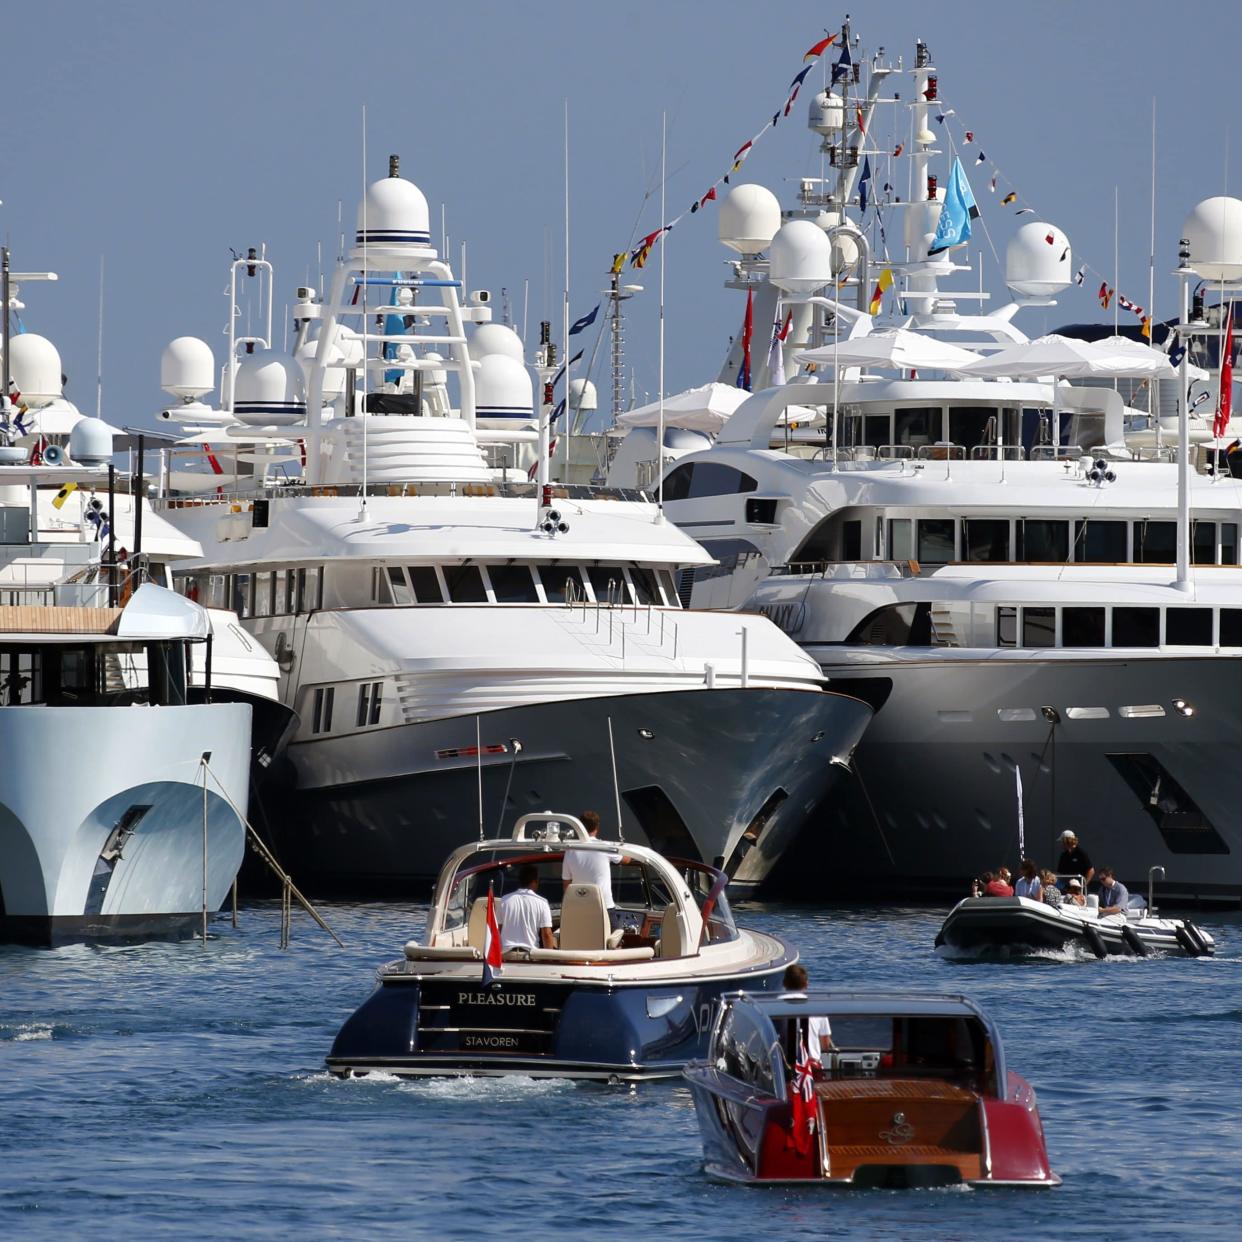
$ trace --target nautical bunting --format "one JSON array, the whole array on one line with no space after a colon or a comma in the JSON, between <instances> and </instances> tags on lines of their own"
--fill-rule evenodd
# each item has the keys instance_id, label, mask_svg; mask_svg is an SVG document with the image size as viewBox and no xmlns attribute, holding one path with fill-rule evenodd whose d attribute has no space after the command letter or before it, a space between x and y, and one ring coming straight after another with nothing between
<instances>
[{"instance_id":1,"label":"nautical bunting","mask_svg":"<svg viewBox=\"0 0 1242 1242\"><path fill-rule=\"evenodd\" d=\"M1114 289L1109 287L1106 281L1101 283L1099 290L1097 295L1103 309L1108 310L1115 291Z\"/></svg>"}]
</instances>

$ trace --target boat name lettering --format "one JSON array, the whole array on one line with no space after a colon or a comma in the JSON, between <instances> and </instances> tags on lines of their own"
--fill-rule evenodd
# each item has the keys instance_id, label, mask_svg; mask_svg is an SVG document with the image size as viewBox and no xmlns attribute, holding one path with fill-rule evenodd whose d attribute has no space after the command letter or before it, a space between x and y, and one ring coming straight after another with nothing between
<instances>
[{"instance_id":1,"label":"boat name lettering","mask_svg":"<svg viewBox=\"0 0 1242 1242\"><path fill-rule=\"evenodd\" d=\"M462 1048L467 1049L514 1049L519 1047L519 1041L517 1037L512 1035L491 1035L469 1034L462 1037Z\"/></svg>"},{"instance_id":2,"label":"boat name lettering","mask_svg":"<svg viewBox=\"0 0 1242 1242\"><path fill-rule=\"evenodd\" d=\"M457 997L457 1004L461 1005L480 1006L503 1005L525 1007L535 1007L537 998L534 993L497 992L458 992Z\"/></svg>"}]
</instances>

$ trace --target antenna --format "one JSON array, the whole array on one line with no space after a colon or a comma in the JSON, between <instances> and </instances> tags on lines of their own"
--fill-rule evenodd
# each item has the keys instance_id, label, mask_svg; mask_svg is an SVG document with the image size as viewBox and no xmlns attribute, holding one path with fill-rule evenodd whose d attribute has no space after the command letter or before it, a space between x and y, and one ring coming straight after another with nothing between
<instances>
[{"instance_id":1,"label":"antenna","mask_svg":"<svg viewBox=\"0 0 1242 1242\"><path fill-rule=\"evenodd\" d=\"M479 841L483 840L485 835L484 824L483 791L481 732L480 717L476 713L476 760L478 791L478 821Z\"/></svg>"},{"instance_id":2,"label":"antenna","mask_svg":"<svg viewBox=\"0 0 1242 1242\"><path fill-rule=\"evenodd\" d=\"M562 481L567 485L570 481L570 467L573 415L570 406L572 355L569 337L570 319L570 215L569 192L569 115L568 98L565 96L563 108L564 175L564 277L563 300L563 344L565 360L565 384L564 388L565 420L565 467Z\"/></svg>"},{"instance_id":3,"label":"antenna","mask_svg":"<svg viewBox=\"0 0 1242 1242\"><path fill-rule=\"evenodd\" d=\"M608 726L609 746L612 770L618 837L624 843L624 833L623 828L615 746L613 734L612 717L608 715L607 722Z\"/></svg>"},{"instance_id":4,"label":"antenna","mask_svg":"<svg viewBox=\"0 0 1242 1242\"><path fill-rule=\"evenodd\" d=\"M362 290L363 357L362 362L362 407L360 413L362 420L362 475L361 498L358 520L362 522L367 519L368 448L367 438L369 413L367 408L368 384L368 345L369 313L368 309L369 269L367 250L368 245L367 140L367 111L365 102L362 106L362 258L363 277Z\"/></svg>"},{"instance_id":5,"label":"antenna","mask_svg":"<svg viewBox=\"0 0 1242 1242\"><path fill-rule=\"evenodd\" d=\"M105 258L101 253L99 272L98 325L97 344L97 387L96 418L102 418L103 358L104 293Z\"/></svg>"},{"instance_id":6,"label":"antenna","mask_svg":"<svg viewBox=\"0 0 1242 1242\"><path fill-rule=\"evenodd\" d=\"M663 445L665 431L665 413L664 406L665 384L665 260L668 239L666 233L660 240L659 296L658 327L658 423L656 453L657 487L657 508L655 520L658 525L663 521ZM662 228L665 218L666 200L667 111L662 113L662 122L660 219Z\"/></svg>"}]
</instances>

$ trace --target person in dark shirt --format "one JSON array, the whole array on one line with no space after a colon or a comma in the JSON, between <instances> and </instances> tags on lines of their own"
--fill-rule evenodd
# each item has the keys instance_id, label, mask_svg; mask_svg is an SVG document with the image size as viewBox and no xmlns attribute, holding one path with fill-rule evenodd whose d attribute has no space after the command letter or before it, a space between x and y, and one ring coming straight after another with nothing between
<instances>
[{"instance_id":1,"label":"person in dark shirt","mask_svg":"<svg viewBox=\"0 0 1242 1242\"><path fill-rule=\"evenodd\" d=\"M1073 829L1065 829L1061 835L1063 850L1059 858L1056 870L1061 875L1082 875L1084 891L1094 875L1094 869L1088 854L1079 846L1076 834Z\"/></svg>"}]
</instances>

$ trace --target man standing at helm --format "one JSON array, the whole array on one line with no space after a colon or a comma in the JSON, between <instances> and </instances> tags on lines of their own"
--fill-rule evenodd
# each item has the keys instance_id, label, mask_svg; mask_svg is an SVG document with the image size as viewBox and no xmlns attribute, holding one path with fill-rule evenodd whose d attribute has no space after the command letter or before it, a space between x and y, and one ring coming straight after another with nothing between
<instances>
[{"instance_id":1,"label":"man standing at helm","mask_svg":"<svg viewBox=\"0 0 1242 1242\"><path fill-rule=\"evenodd\" d=\"M1062 851L1056 869L1059 877L1078 875L1082 877L1084 892L1095 873L1089 855L1079 845L1075 831L1068 828L1061 833Z\"/></svg>"},{"instance_id":2,"label":"man standing at helm","mask_svg":"<svg viewBox=\"0 0 1242 1242\"><path fill-rule=\"evenodd\" d=\"M626 864L631 860L619 851L577 850L571 848L565 851L562 870L562 875L565 891L573 884L589 884L597 886L605 907L608 911L611 927L616 928L616 913L612 890L610 866L620 864ZM592 840L598 840L601 819L596 811L583 811L580 817Z\"/></svg>"}]
</instances>

